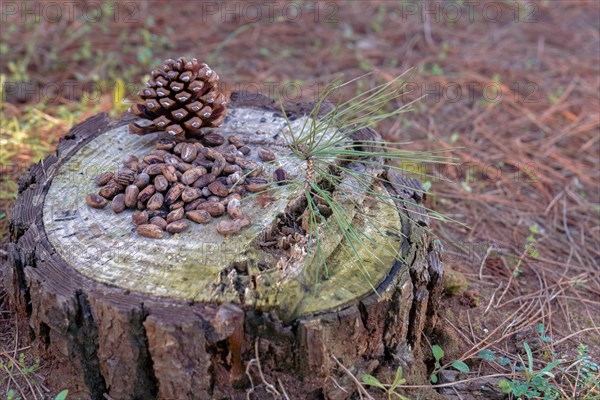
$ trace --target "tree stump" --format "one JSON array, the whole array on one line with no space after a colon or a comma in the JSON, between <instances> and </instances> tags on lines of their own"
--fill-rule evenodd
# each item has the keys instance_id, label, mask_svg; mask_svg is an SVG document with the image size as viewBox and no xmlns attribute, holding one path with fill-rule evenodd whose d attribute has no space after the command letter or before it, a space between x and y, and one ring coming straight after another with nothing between
<instances>
[{"instance_id":1,"label":"tree stump","mask_svg":"<svg viewBox=\"0 0 600 400\"><path fill-rule=\"evenodd\" d=\"M265 230L289 208L290 193L285 193L263 208L255 199L242 204L253 221L252 227L228 239L216 234L215 227L195 224L186 232L160 240L146 239L135 233L127 210L120 214L86 207L85 195L96 190L93 180L98 173L119 166L122 158L130 154L143 155L153 148L154 135L136 136L127 133L130 116L114 122L102 113L81 123L61 138L56 154L31 167L21 182L10 225L9 265L5 277L11 303L28 323L35 341L57 361L52 378L60 388L70 388L71 398L110 399L242 399L252 390L251 398L268 398L258 373L258 360L265 378L282 394L284 389L292 399L348 399L356 388L337 365L336 359L356 374L370 373L380 364L403 358L420 364L420 355L411 353L420 346L421 333L434 326L443 272L439 251L428 230L420 182L383 167L376 173L385 174L387 183L376 189L392 195L389 205L364 199L363 207L377 216L379 225L403 232L395 237L402 259L389 259L385 269L364 255L376 293L356 269L346 252L338 251L348 243L338 239L329 250L329 275L314 292L309 274L298 272L291 274L270 267L263 261L273 256L257 245ZM243 135L252 147L267 146L285 162L285 148L278 140L278 132L286 125L275 102L265 97L233 93L228 117L219 131L225 136L232 133ZM299 125L313 106L302 102L285 107ZM362 130L355 139L379 137L373 130ZM351 223L361 224L358 214Z\"/></svg>"}]
</instances>

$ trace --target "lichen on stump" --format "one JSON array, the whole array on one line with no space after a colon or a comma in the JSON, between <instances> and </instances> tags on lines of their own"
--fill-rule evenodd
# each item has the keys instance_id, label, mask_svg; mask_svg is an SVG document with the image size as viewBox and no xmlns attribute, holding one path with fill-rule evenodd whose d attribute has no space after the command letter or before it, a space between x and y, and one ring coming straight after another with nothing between
<instances>
[{"instance_id":1,"label":"lichen on stump","mask_svg":"<svg viewBox=\"0 0 600 400\"><path fill-rule=\"evenodd\" d=\"M361 211L374 216L382 228L401 233L395 237L402 258L369 263L370 251L360 254L371 275L370 285L356 267L348 252L343 252L344 238L335 239L328 250L329 278L321 281L315 295L313 274L302 270L282 271L272 267L274 254L259 245L267 230L289 211L294 192L279 189L275 198L263 204L257 199L242 202L242 208L252 219L252 226L229 238L217 234L214 226L194 225L187 231L158 241L138 236L126 215L86 207L85 199L98 172L117 167L124 155L148 153L153 138L125 134L131 117L115 122L100 114L71 129L61 140L56 154L31 167L27 176L22 179L10 226L11 244L6 283L13 306L27 319L36 342L55 357L57 366L52 376L62 387L67 386L76 398L103 399L105 393L114 399L196 399L243 398L249 385L244 372L257 347L263 370L275 383L279 378L289 393L297 393L299 398L348 398L355 388L337 367L332 355L357 373L369 371L407 349L419 349L421 333L433 326L441 287L442 267L438 250L431 241L425 210L421 206L421 184L391 169L374 172L384 174L386 183L374 189L391 195L388 203L363 198ZM267 98L233 93L229 113L219 133L243 135L250 146L271 148L282 165L294 162L279 133L285 124L276 104ZM301 125L312 104L287 105L286 110ZM373 130L363 130L355 138L379 138ZM353 226L362 227L359 212L351 218ZM302 166L287 169L292 174L302 174ZM345 391L337 388L332 379L344 386ZM414 363L421 363L417 350Z\"/></svg>"}]
</instances>

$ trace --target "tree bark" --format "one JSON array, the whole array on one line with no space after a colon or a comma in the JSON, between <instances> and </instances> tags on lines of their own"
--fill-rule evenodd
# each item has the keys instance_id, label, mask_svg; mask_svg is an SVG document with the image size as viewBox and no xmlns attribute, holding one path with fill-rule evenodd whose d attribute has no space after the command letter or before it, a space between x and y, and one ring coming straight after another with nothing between
<instances>
[{"instance_id":1,"label":"tree bark","mask_svg":"<svg viewBox=\"0 0 600 400\"><path fill-rule=\"evenodd\" d=\"M105 157L104 153L94 155L91 146L102 141L102 136L123 130L131 115L114 122L103 113L82 122L61 138L56 154L31 167L21 181L10 225L9 264L5 276L10 301L23 321L27 321L37 345L56 359L51 379L58 387L70 389L71 398L104 399L106 394L113 399L244 399L253 386L245 373L247 368L255 386L252 398L267 398L256 364L257 356L265 377L282 395L284 389L292 399L348 399L356 389L337 366L334 356L356 374L370 373L379 365L404 359L417 368L422 362L419 350L422 333L435 325L443 271L439 249L431 239L419 181L404 176L392 169L381 170L389 183L382 188L392 195L403 235L398 239L402 256L382 272L375 271L377 292L356 290L342 295L324 283L323 297L315 299L312 289L302 291L290 283L289 296L283 294L288 286L274 293L256 283L254 299L228 287L228 277L248 286L261 272L248 266L246 274L231 278L231 267L212 276L212 286L202 286L203 276L185 284L169 284L177 273L181 263L164 258L167 268L144 267L152 257L165 257L161 248L189 241L187 237L176 235L166 241L139 241L141 246L155 246L158 250L149 257L144 247L135 254L129 245L107 258L104 252L115 243L139 240L126 232L114 240L109 233L90 229L77 231L77 225L86 223L81 216L92 212L83 204L76 208L61 207L57 191L68 190L64 174L78 174L75 162L79 157ZM233 93L230 107L244 116L245 109L264 114L265 127L282 121L279 109L273 101L264 97ZM286 105L287 113L301 119L313 108L309 103ZM376 131L366 130L357 133L355 140L380 138ZM131 224L125 213L113 216L104 210L96 225L101 227L103 218L119 218ZM76 193L64 202L81 202L86 193ZM116 146L110 150L122 158L130 153ZM234 123L235 113L229 123L231 129L246 129ZM90 184L88 175L81 182L86 191ZM97 249L97 260L90 258L90 248ZM280 209L275 205L269 218L275 218ZM109 262L99 266L98 261L106 258ZM352 279L341 274L339 280Z\"/></svg>"}]
</instances>

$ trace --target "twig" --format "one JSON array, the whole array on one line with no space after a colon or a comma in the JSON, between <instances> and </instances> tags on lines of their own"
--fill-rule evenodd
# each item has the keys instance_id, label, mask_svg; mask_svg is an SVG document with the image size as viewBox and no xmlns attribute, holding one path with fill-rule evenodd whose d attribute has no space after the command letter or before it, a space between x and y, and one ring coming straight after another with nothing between
<instances>
[{"instance_id":1,"label":"twig","mask_svg":"<svg viewBox=\"0 0 600 400\"><path fill-rule=\"evenodd\" d=\"M426 42L431 49L435 49L435 44L432 37L431 30L431 25L430 18L425 13L424 18L423 29Z\"/></svg>"},{"instance_id":2,"label":"twig","mask_svg":"<svg viewBox=\"0 0 600 400\"><path fill-rule=\"evenodd\" d=\"M483 379L487 379L505 377L514 377L515 373L502 373L498 374L493 374L470 378L458 381L441 384L431 385L399 385L395 387L400 388L411 389L426 388L435 389L454 386L465 383L479 380ZM386 387L390 387L393 385L386 384L382 385Z\"/></svg>"},{"instance_id":3,"label":"twig","mask_svg":"<svg viewBox=\"0 0 600 400\"><path fill-rule=\"evenodd\" d=\"M485 316L489 310L495 298L496 294L501 287L502 286L502 282L500 282L497 287L492 294L487 306L485 310L482 315L483 316Z\"/></svg>"},{"instance_id":4,"label":"twig","mask_svg":"<svg viewBox=\"0 0 600 400\"><path fill-rule=\"evenodd\" d=\"M455 387L452 387L452 388L455 393L457 397L458 395L459 400L463 400L463 398Z\"/></svg>"},{"instance_id":5,"label":"twig","mask_svg":"<svg viewBox=\"0 0 600 400\"><path fill-rule=\"evenodd\" d=\"M486 261L492 250L495 250L495 245L492 245L488 246L486 253L483 258L480 264L479 271L479 279L480 281L483 280L483 276L482 275L484 266Z\"/></svg>"},{"instance_id":6,"label":"twig","mask_svg":"<svg viewBox=\"0 0 600 400\"><path fill-rule=\"evenodd\" d=\"M284 396L286 400L290 400L290 399L280 379L278 377L278 383L280 388L283 393L283 397Z\"/></svg>"},{"instance_id":7,"label":"twig","mask_svg":"<svg viewBox=\"0 0 600 400\"><path fill-rule=\"evenodd\" d=\"M329 376L328 378L332 380L335 385L341 390L346 393L349 393L348 390L347 390L340 385L333 377ZM362 399L362 395L361 393L361 397Z\"/></svg>"},{"instance_id":8,"label":"twig","mask_svg":"<svg viewBox=\"0 0 600 400\"><path fill-rule=\"evenodd\" d=\"M269 393L273 395L277 398L281 398L282 396L272 384L267 381L263 373L259 357L258 344L258 338L255 342L255 358L249 361L245 373L249 378L251 385L251 387L246 394L247 399L250 400L250 394L254 392L255 387L252 378L250 374L250 367L254 364L256 364L262 383L266 386L265 390ZM289 399L286 393L285 395L286 399ZM280 380L279 382L280 386L282 386Z\"/></svg>"},{"instance_id":9,"label":"twig","mask_svg":"<svg viewBox=\"0 0 600 400\"><path fill-rule=\"evenodd\" d=\"M354 381L360 393L364 394L369 400L374 400L373 398L367 391L357 378L334 356L336 355L330 355L333 359L338 365L346 374L348 376Z\"/></svg>"},{"instance_id":10,"label":"twig","mask_svg":"<svg viewBox=\"0 0 600 400\"><path fill-rule=\"evenodd\" d=\"M592 327L590 328L586 328L575 332L562 338L561 339L554 342L554 345L557 345L563 342L564 341L568 340L574 336L578 335L587 331L592 331L594 330L600 332L600 328L596 327Z\"/></svg>"}]
</instances>

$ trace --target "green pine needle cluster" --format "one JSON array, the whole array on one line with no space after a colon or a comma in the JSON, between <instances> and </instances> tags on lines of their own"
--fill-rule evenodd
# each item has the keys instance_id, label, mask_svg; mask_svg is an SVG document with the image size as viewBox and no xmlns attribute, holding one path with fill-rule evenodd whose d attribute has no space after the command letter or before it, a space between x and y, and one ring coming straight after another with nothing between
<instances>
[{"instance_id":1,"label":"green pine needle cluster","mask_svg":"<svg viewBox=\"0 0 600 400\"><path fill-rule=\"evenodd\" d=\"M330 269L327 260L339 239L348 244L343 247L365 277L371 288L375 290L368 268L363 262L363 253L380 262L382 254L392 254L396 259L400 258L399 249L394 240L389 239L390 231L383 232L363 204L376 202L393 207L395 198L384 187L390 183L387 179L384 169L393 169L409 174L402 166L417 163L446 163L450 160L439 152L410 151L398 147L402 144L382 141L356 138L357 134L373 127L383 120L396 118L410 110L413 102L399 106L399 98L407 93L402 90L411 74L407 72L386 83L382 84L335 105L328 111L323 112L325 101L341 88L357 81L362 77L340 84L334 82L327 86L300 129L294 127L280 98L282 112L287 122L287 129L283 129L285 141L305 170L302 178L290 179L273 185L267 190L278 190L282 184L294 186L304 197L306 208L300 219L307 237L304 267L314 273L314 287L316 292L320 279L327 279ZM359 230L352 222L356 216L360 216L364 222ZM447 219L440 214L431 213L432 218ZM401 232L392 232L397 237L401 237Z\"/></svg>"}]
</instances>

